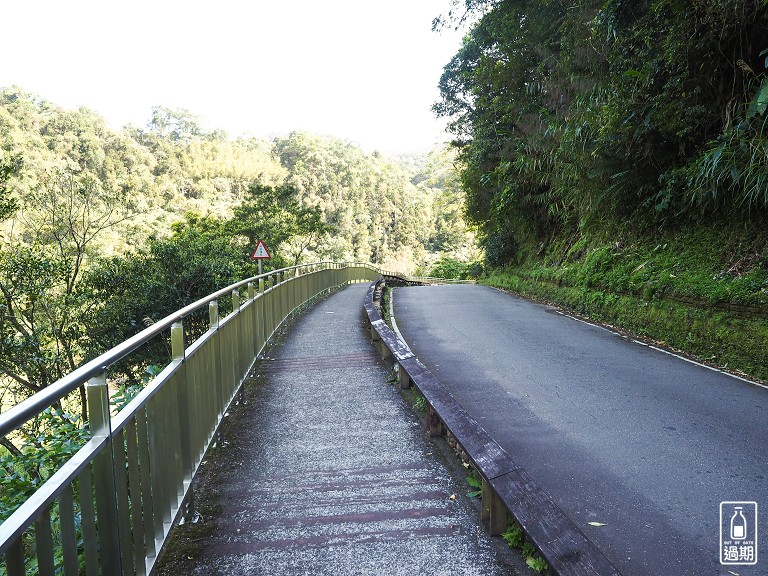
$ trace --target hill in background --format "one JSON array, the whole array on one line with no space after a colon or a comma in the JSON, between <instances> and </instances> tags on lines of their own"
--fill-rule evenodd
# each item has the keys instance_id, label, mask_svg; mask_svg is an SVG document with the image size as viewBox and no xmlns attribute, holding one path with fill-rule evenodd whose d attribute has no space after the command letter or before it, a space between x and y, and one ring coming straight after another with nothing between
<instances>
[{"instance_id":1,"label":"hill in background","mask_svg":"<svg viewBox=\"0 0 768 576\"><path fill-rule=\"evenodd\" d=\"M66 110L15 87L0 90L0 148L4 164L15 163L18 167L6 186L19 205L14 217L5 223L4 242L31 245L39 240L40 222L52 208L53 196L66 194L66 187L87 188L92 198L122 214L114 223L100 231L91 248L102 255L121 254L145 246L147 238L169 236L172 224L191 212L201 217L230 218L253 186L276 187L286 185L292 188L301 207L318 209L323 222L333 230L322 243L304 251L303 261L324 259L366 261L411 272L446 255L467 260L475 255L472 235L468 233L462 217L463 198L456 175L454 154L443 148L422 155L388 158L378 153L368 154L353 144L333 138L298 132L270 141L253 138L229 139L224 132L203 130L200 119L188 111L157 107L144 128L128 127L118 133L109 129L102 118L88 109ZM279 253L281 246L270 246Z\"/></svg>"}]
</instances>

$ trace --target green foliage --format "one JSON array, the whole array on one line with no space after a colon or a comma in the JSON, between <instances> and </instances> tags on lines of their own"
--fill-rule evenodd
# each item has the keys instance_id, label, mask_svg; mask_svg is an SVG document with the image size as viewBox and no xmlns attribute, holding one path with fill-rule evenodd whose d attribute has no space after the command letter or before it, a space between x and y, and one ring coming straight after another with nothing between
<instances>
[{"instance_id":1,"label":"green foliage","mask_svg":"<svg viewBox=\"0 0 768 576\"><path fill-rule=\"evenodd\" d=\"M302 206L317 209L323 222L335 230L334 235L325 239L323 252L317 252L318 256L346 260L370 261L401 269L412 269L417 262L423 262L428 252L445 252L465 257L472 252L473 238L468 232L461 213L463 194L458 181L452 153L445 149L437 149L426 156L402 158L397 162L377 154L365 155L359 148L336 139L320 137L295 131L287 137L275 141L276 153L289 174L286 182L296 193Z\"/></svg>"},{"instance_id":2,"label":"green foliage","mask_svg":"<svg viewBox=\"0 0 768 576\"><path fill-rule=\"evenodd\" d=\"M743 221L764 217L768 208L765 134L768 103L765 29L768 24L768 5L758 0L707 0L695 3L667 0L633 3L620 0L581 0L567 5L551 0L533 3L515 0L507 2L464 2L466 9L481 16L440 78L441 100L435 106L436 113L449 119L463 165L461 178L467 192L467 216L478 228L490 264L497 265L540 253L550 242L577 231L587 233L622 230L628 224L641 231L704 219Z\"/></svg>"},{"instance_id":3,"label":"green foliage","mask_svg":"<svg viewBox=\"0 0 768 576\"><path fill-rule=\"evenodd\" d=\"M273 188L266 186L256 185L251 188L241 204L234 210L234 214L225 224L226 232L236 238L241 237L244 259L251 253L260 239L267 239L273 247L282 247L267 264L274 269L297 264L305 257L307 252L317 252L322 244L327 242L335 228L323 222L319 207L302 205L294 188L285 185Z\"/></svg>"},{"instance_id":4,"label":"green foliage","mask_svg":"<svg viewBox=\"0 0 768 576\"><path fill-rule=\"evenodd\" d=\"M145 385L149 383L152 379L163 370L159 365L150 364L144 371L140 383L134 382L123 382L115 385L116 389L110 396L110 404L116 413L124 408L139 394Z\"/></svg>"},{"instance_id":5,"label":"green foliage","mask_svg":"<svg viewBox=\"0 0 768 576\"><path fill-rule=\"evenodd\" d=\"M23 438L18 447L4 439L0 451L0 522L4 521L85 444L90 436L80 416L68 413L60 408L50 408L38 415L35 428L38 432ZM54 502L50 509L50 517L53 536L53 557L56 574L63 572L63 550L59 542L61 527L58 503ZM37 545L32 531L26 531L21 539L25 552L27 570L36 573L37 559L30 553ZM79 490L76 483L74 488L75 522L76 538L80 544L82 539L79 512ZM6 574L4 567L0 565L0 574Z\"/></svg>"},{"instance_id":6,"label":"green foliage","mask_svg":"<svg viewBox=\"0 0 768 576\"><path fill-rule=\"evenodd\" d=\"M474 469L470 474L466 477L466 481L469 486L474 489L467 493L467 496L471 498L477 498L482 496L482 489L483 485L482 480Z\"/></svg>"},{"instance_id":7,"label":"green foliage","mask_svg":"<svg viewBox=\"0 0 768 576\"><path fill-rule=\"evenodd\" d=\"M71 457L84 445L88 438L88 433L82 422L80 416L67 413L57 408L50 408L39 414L38 433L24 441L20 447L10 450L6 444L0 447L0 474L2 474L2 490L0 490L0 521L4 520Z\"/></svg>"},{"instance_id":8,"label":"green foliage","mask_svg":"<svg viewBox=\"0 0 768 576\"><path fill-rule=\"evenodd\" d=\"M526 565L530 568L538 573L544 573L548 570L549 566L545 559L540 556L526 556Z\"/></svg>"},{"instance_id":9,"label":"green foliage","mask_svg":"<svg viewBox=\"0 0 768 576\"><path fill-rule=\"evenodd\" d=\"M443 149L421 157L388 159L334 139L296 133L273 142L255 139L228 139L222 131L210 131L189 111L156 107L147 126L112 132L101 117L86 109L68 111L15 87L0 89L0 372L2 409L40 391L88 359L121 342L166 315L230 283L256 274L257 267L249 257L258 239L266 240L272 254L267 269L325 258L371 260L407 270L443 251L463 255L473 250L459 211L462 200L451 153ZM115 407L124 406L141 386L145 370L154 365L164 365L170 353L167 340L162 337L114 369L120 381L114 399ZM208 327L205 311L185 322L186 337L194 338ZM81 415L87 418L85 396L81 395ZM223 313L227 312L228 298L219 302Z\"/></svg>"},{"instance_id":10,"label":"green foliage","mask_svg":"<svg viewBox=\"0 0 768 576\"><path fill-rule=\"evenodd\" d=\"M764 351L768 343L768 327L764 318L768 310L768 238L758 225L747 226L701 227L668 231L652 239L640 236L620 242L609 242L592 237L552 244L549 251L540 257L531 259L505 272L497 270L482 282L557 304L668 346L697 355L700 359L763 379L768 378L768 371Z\"/></svg>"},{"instance_id":11,"label":"green foliage","mask_svg":"<svg viewBox=\"0 0 768 576\"><path fill-rule=\"evenodd\" d=\"M467 235L460 209L464 194L459 188L452 153L443 149L424 156L389 159L379 154L366 154L350 143L297 132L271 142L255 139L228 140L222 132L203 128L202 121L189 111L156 107L146 128L131 127L117 134L109 131L100 117L87 110L67 111L14 87L0 90L0 146L6 159L24 158L24 163L0 182L19 200L25 219L18 217L8 229L16 234L15 242L27 243L38 236L32 195L68 177L79 188L92 190L91 198L102 213L99 203L121 211L123 215L97 234L91 248L106 254L123 254L145 246L147 238L167 236L170 225L188 212L229 220L241 204L252 202L257 187L291 190L295 198L283 197L285 207L294 207L294 226L302 230L292 235L292 243L280 243L281 232L259 223L266 233L277 232L278 238L265 238L273 252L286 263L294 263L297 258L359 260L410 268L424 260L427 252L471 251L472 237Z\"/></svg>"},{"instance_id":12,"label":"green foliage","mask_svg":"<svg viewBox=\"0 0 768 576\"><path fill-rule=\"evenodd\" d=\"M415 393L413 401L413 406L417 411L422 413L426 412L426 400L424 396L418 393Z\"/></svg>"},{"instance_id":13,"label":"green foliage","mask_svg":"<svg viewBox=\"0 0 768 576\"><path fill-rule=\"evenodd\" d=\"M430 277L447 279L464 280L478 277L482 271L482 265L478 262L462 262L453 258L443 257L438 260L430 269L428 273Z\"/></svg>"},{"instance_id":14,"label":"green foliage","mask_svg":"<svg viewBox=\"0 0 768 576\"><path fill-rule=\"evenodd\" d=\"M83 271L95 250L98 237L124 219L123 193L104 190L102 183L84 170L56 168L38 174L38 180L28 188L17 217L23 225L20 236L0 247L0 366L15 396L20 397L41 390L76 367L84 356L84 324L94 303L84 300L81 281ZM85 402L83 397L82 413L85 418Z\"/></svg>"},{"instance_id":15,"label":"green foliage","mask_svg":"<svg viewBox=\"0 0 768 576\"><path fill-rule=\"evenodd\" d=\"M226 230L225 222L213 217L199 217L191 213L187 219L174 225L172 237L166 238L150 238L146 248L131 254L98 260L87 272L85 283L88 290L88 301L101 303L93 309L87 321L89 339L87 343L91 355L114 346L175 311L245 276L244 271L253 272L253 267L241 247L235 244ZM168 342L159 340L145 347L122 368L134 381L138 378L136 371L142 372L153 364L166 364L169 358ZM204 315L190 317L185 324L185 333L192 339L206 330L208 320L206 311Z\"/></svg>"},{"instance_id":16,"label":"green foliage","mask_svg":"<svg viewBox=\"0 0 768 576\"><path fill-rule=\"evenodd\" d=\"M519 525L514 522L510 522L506 531L502 533L502 537L511 548L522 548L526 541L525 535Z\"/></svg>"},{"instance_id":17,"label":"green foliage","mask_svg":"<svg viewBox=\"0 0 768 576\"><path fill-rule=\"evenodd\" d=\"M188 211L227 217L253 183L276 185L285 177L285 171L273 157L271 143L256 139L227 140L221 132L205 130L191 112L156 108L146 129L130 128L118 133L111 132L100 117L85 109L67 111L14 87L0 90L0 147L8 158L24 158L23 163L7 183L22 208L32 207L27 195L52 173L68 172L97 183L105 199L114 197L113 207L124 207L132 217L103 232L98 239L102 251L121 253L143 244L148 236L167 233L169 224ZM14 230L24 235L29 227L15 221Z\"/></svg>"},{"instance_id":18,"label":"green foliage","mask_svg":"<svg viewBox=\"0 0 768 576\"><path fill-rule=\"evenodd\" d=\"M538 573L548 573L549 567L546 561L538 553L537 549L529 542L520 526L515 522L510 520L506 530L501 536L507 543L510 548L519 549L525 560L527 566Z\"/></svg>"},{"instance_id":19,"label":"green foliage","mask_svg":"<svg viewBox=\"0 0 768 576\"><path fill-rule=\"evenodd\" d=\"M12 249L0 251L0 356L0 366L4 375L10 379L9 385L17 398L39 391L74 368L81 349L77 343L82 336L82 325L79 319L79 294L72 283L72 263L43 253L38 249L18 246Z\"/></svg>"},{"instance_id":20,"label":"green foliage","mask_svg":"<svg viewBox=\"0 0 768 576\"><path fill-rule=\"evenodd\" d=\"M432 197L432 222L427 224L432 231L427 241L427 247L430 252L444 253L448 256L464 260L471 256L471 249L474 244L474 239L464 220L464 194L458 172L458 162L455 152L449 147L439 147L430 152L415 169L416 173L411 177L411 181L426 197Z\"/></svg>"},{"instance_id":21,"label":"green foliage","mask_svg":"<svg viewBox=\"0 0 768 576\"><path fill-rule=\"evenodd\" d=\"M21 164L20 158L5 158L5 152L0 158L0 221L4 220L13 214L18 206L17 200L13 198L8 187L8 182L13 174L18 171Z\"/></svg>"}]
</instances>

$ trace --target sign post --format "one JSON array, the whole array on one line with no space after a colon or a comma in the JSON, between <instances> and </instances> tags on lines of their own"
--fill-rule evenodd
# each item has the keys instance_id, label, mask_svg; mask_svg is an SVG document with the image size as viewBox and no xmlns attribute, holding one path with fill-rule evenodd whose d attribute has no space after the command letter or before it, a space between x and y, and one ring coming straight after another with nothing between
<instances>
[{"instance_id":1,"label":"sign post","mask_svg":"<svg viewBox=\"0 0 768 576\"><path fill-rule=\"evenodd\" d=\"M258 261L259 275L263 274L262 267L262 261L269 258L270 260L271 256L263 240L259 239L257 245L255 249L251 255L251 259Z\"/></svg>"}]
</instances>

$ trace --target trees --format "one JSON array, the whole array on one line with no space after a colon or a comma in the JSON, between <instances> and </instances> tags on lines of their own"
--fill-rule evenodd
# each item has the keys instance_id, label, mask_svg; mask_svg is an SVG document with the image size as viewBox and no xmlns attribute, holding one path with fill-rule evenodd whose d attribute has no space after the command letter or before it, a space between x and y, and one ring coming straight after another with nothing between
<instances>
[{"instance_id":1,"label":"trees","mask_svg":"<svg viewBox=\"0 0 768 576\"><path fill-rule=\"evenodd\" d=\"M17 171L21 163L20 158L5 158L5 152L0 158L0 222L8 218L15 212L18 207L18 202L12 195L8 185L11 175Z\"/></svg>"},{"instance_id":2,"label":"trees","mask_svg":"<svg viewBox=\"0 0 768 576\"><path fill-rule=\"evenodd\" d=\"M708 0L692 3L669 0L639 2L580 0L566 5L553 0L538 2L511 0L502 2L465 2L465 8L482 14L445 70L440 82L441 100L435 106L436 113L449 119L464 165L461 178L467 191L467 214L480 227L484 244L503 261L547 243L552 236L629 224L636 228L662 226L706 215L751 218L768 210L764 181L767 176L764 148L767 93L765 32L768 27L768 6L760 0Z\"/></svg>"},{"instance_id":3,"label":"trees","mask_svg":"<svg viewBox=\"0 0 768 576\"><path fill-rule=\"evenodd\" d=\"M712 203L700 189L697 175L701 170L701 156L714 140L732 133L735 126L746 132L763 132L758 121L749 130L743 122L749 114L750 102L759 92L766 68L761 52L766 48L765 33L768 26L768 6L760 0L709 0L692 4L669 0L655 0L635 6L617 1L606 3L595 20L596 28L610 39L605 46L606 62L602 102L605 113L590 120L600 126L595 141L596 150L605 156L612 151L608 167L612 193L631 209L651 216L704 211L712 214L722 209L739 211L739 204L748 210L768 208L764 196L742 197L709 189L718 200ZM745 157L745 168L758 162Z\"/></svg>"},{"instance_id":4,"label":"trees","mask_svg":"<svg viewBox=\"0 0 768 576\"><path fill-rule=\"evenodd\" d=\"M486 244L509 230L519 238L539 239L556 223L561 203L551 178L554 126L568 97L567 86L557 86L555 66L561 50L557 33L563 21L563 10L559 2L548 1L536 3L513 1L495 4L473 27L460 50L446 67L440 81L441 100L434 108L437 114L448 118L463 162L462 183L467 193L467 217L480 228Z\"/></svg>"},{"instance_id":5,"label":"trees","mask_svg":"<svg viewBox=\"0 0 768 576\"><path fill-rule=\"evenodd\" d=\"M84 323L88 338L85 343L88 355L94 355L116 345L177 310L248 275L242 253L227 231L225 222L213 216L203 217L190 213L184 220L174 224L170 237L151 237L143 248L131 253L96 260L85 275L83 290L88 301L95 303ZM117 367L134 384L148 366L167 362L170 353L167 342L160 338ZM192 339L207 329L207 317L194 317L188 319L184 329Z\"/></svg>"},{"instance_id":6,"label":"trees","mask_svg":"<svg viewBox=\"0 0 768 576\"><path fill-rule=\"evenodd\" d=\"M261 238L265 240L273 247L274 254L268 265L274 268L298 264L307 250L316 253L321 242L333 231L334 227L322 221L320 209L316 206L307 206L300 204L296 189L287 185L272 187L254 184L250 189L242 204L235 209L233 215L226 224L226 231L241 245L241 258L246 260Z\"/></svg>"},{"instance_id":7,"label":"trees","mask_svg":"<svg viewBox=\"0 0 768 576\"><path fill-rule=\"evenodd\" d=\"M421 192L423 197L432 199L429 211L431 218L429 230L430 234L425 243L431 252L439 254L447 253L456 256L471 244L473 239L469 233L463 217L464 211L464 195L459 178L459 172L455 150L446 146L433 149L422 160L420 168L416 169L411 181Z\"/></svg>"},{"instance_id":8,"label":"trees","mask_svg":"<svg viewBox=\"0 0 768 576\"><path fill-rule=\"evenodd\" d=\"M141 145L153 157L152 172L157 196L162 199L162 208L182 214L187 211L216 214L222 217L229 216L233 208L241 202L249 187L256 182L268 185L279 184L284 177L284 170L273 157L271 143L256 138L229 140L222 131L206 131L200 123L200 119L185 110L173 110L162 107L155 107L150 121L145 129L132 128L128 131L132 139Z\"/></svg>"},{"instance_id":9,"label":"trees","mask_svg":"<svg viewBox=\"0 0 768 576\"><path fill-rule=\"evenodd\" d=\"M48 175L29 195L19 217L24 223L23 241L17 240L6 245L0 253L0 364L6 377L12 381L17 398L39 391L78 366L84 356L83 341L85 337L83 319L94 304L83 299L81 287L82 273L99 235L127 217L119 196L111 198L91 176L57 171ZM85 420L87 412L85 392L81 389L81 410Z\"/></svg>"},{"instance_id":10,"label":"trees","mask_svg":"<svg viewBox=\"0 0 768 576\"><path fill-rule=\"evenodd\" d=\"M84 286L88 301L96 303L85 322L88 353L93 354L116 345L139 332L146 326L201 298L230 284L256 274L256 266L249 257L259 239L267 239L273 248L273 258L267 266L277 268L298 262L308 248L332 230L320 220L318 210L300 206L291 187L274 188L256 185L251 188L248 197L229 220L187 212L183 221L174 223L170 237L151 237L144 248L125 255L98 259L85 275ZM167 342L155 342L119 368L134 382L149 365L160 364L167 359ZM186 324L186 333L193 337L207 330L207 317L191 317Z\"/></svg>"},{"instance_id":11,"label":"trees","mask_svg":"<svg viewBox=\"0 0 768 576\"><path fill-rule=\"evenodd\" d=\"M4 371L1 391L15 402L48 385L78 364L140 330L144 325L225 284L256 272L249 256L259 238L268 242L274 257L269 265L275 267L328 258L393 262L398 269L422 263L427 250L447 250L464 235L456 204L460 195L443 161L424 164L418 183L411 182L412 170L379 154L369 155L348 142L298 132L272 143L256 139L229 140L219 131L207 131L190 112L157 107L146 128L112 132L100 117L87 109L68 111L15 87L0 90L0 218L9 217L0 238L0 364Z\"/></svg>"},{"instance_id":12,"label":"trees","mask_svg":"<svg viewBox=\"0 0 768 576\"><path fill-rule=\"evenodd\" d=\"M331 239L325 255L333 258L384 263L403 252L416 254L411 262L420 260L419 254L430 234L430 200L410 182L409 174L394 162L377 155L368 155L354 145L332 138L326 138L295 131L287 137L275 140L275 152L288 173L286 182L294 189L302 205L317 208L324 222L336 228L338 234Z\"/></svg>"}]
</instances>

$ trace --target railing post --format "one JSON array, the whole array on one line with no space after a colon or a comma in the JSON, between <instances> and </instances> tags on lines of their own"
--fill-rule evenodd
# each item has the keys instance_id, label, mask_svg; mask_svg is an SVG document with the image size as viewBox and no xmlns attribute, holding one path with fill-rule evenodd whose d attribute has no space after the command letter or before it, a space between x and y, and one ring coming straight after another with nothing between
<instances>
[{"instance_id":1,"label":"railing post","mask_svg":"<svg viewBox=\"0 0 768 576\"><path fill-rule=\"evenodd\" d=\"M180 384L177 389L177 402L179 418L181 447L182 477L183 486L188 487L188 495L183 512L184 520L189 520L193 517L195 508L194 499L194 492L192 484L192 478L194 466L192 454L191 440L193 433L191 426L196 425L199 419L190 417L190 397L186 369L184 364L185 352L184 330L182 322L177 322L172 325L171 332L172 360L183 364L178 368L181 372Z\"/></svg>"},{"instance_id":2,"label":"railing post","mask_svg":"<svg viewBox=\"0 0 768 576\"><path fill-rule=\"evenodd\" d=\"M25 568L24 551L22 536L19 536L6 553L6 569L9 576L25 576L26 572Z\"/></svg>"},{"instance_id":3,"label":"railing post","mask_svg":"<svg viewBox=\"0 0 768 576\"><path fill-rule=\"evenodd\" d=\"M275 289L278 283L278 275L276 273L270 276L270 298L269 300L270 336L273 334L279 324L277 309L278 303L276 302L277 296Z\"/></svg>"},{"instance_id":4,"label":"railing post","mask_svg":"<svg viewBox=\"0 0 768 576\"><path fill-rule=\"evenodd\" d=\"M213 414L214 422L213 427L216 431L215 441L220 442L220 430L216 423L218 422L218 415L223 412L224 400L226 396L222 389L220 374L221 370L220 336L218 333L212 342L211 361L210 373L212 376L210 383L210 394L213 400ZM218 301L214 300L209 303L209 330L218 330L220 318ZM209 430L205 430L206 436L209 434Z\"/></svg>"},{"instance_id":5,"label":"railing post","mask_svg":"<svg viewBox=\"0 0 768 576\"><path fill-rule=\"evenodd\" d=\"M183 360L185 352L184 335L183 325L182 322L175 322L171 328L171 337L172 359L175 360Z\"/></svg>"},{"instance_id":6,"label":"railing post","mask_svg":"<svg viewBox=\"0 0 768 576\"><path fill-rule=\"evenodd\" d=\"M253 281L247 283L247 291L249 304L248 313L245 321L247 328L247 333L245 345L248 351L248 360L252 359L259 352L258 335L258 320L256 312L256 289Z\"/></svg>"},{"instance_id":7,"label":"railing post","mask_svg":"<svg viewBox=\"0 0 768 576\"><path fill-rule=\"evenodd\" d=\"M242 317L238 317L232 325L233 334L232 349L234 361L233 385L236 386L239 380L241 368L243 364L243 344L242 340L243 336L242 321ZM238 290L234 289L231 294L232 300L232 313L239 313L241 304L240 294ZM238 394L241 401L243 397L243 390L242 386Z\"/></svg>"},{"instance_id":8,"label":"railing post","mask_svg":"<svg viewBox=\"0 0 768 576\"><path fill-rule=\"evenodd\" d=\"M286 286L281 286L281 287L278 293L278 309L279 321L282 322L286 315ZM285 274L278 274L278 281L282 284L285 280Z\"/></svg>"},{"instance_id":9,"label":"railing post","mask_svg":"<svg viewBox=\"0 0 768 576\"><path fill-rule=\"evenodd\" d=\"M98 532L100 559L104 574L122 575L122 572L116 496L108 391L105 371L90 380L86 385L90 436L95 439L106 438L105 448L98 453L93 461L93 468L95 495L99 532ZM90 493L81 493L80 498L91 498Z\"/></svg>"},{"instance_id":10,"label":"railing post","mask_svg":"<svg viewBox=\"0 0 768 576\"><path fill-rule=\"evenodd\" d=\"M209 304L209 325L210 329L218 328L219 322L219 318L218 301L211 301Z\"/></svg>"},{"instance_id":11,"label":"railing post","mask_svg":"<svg viewBox=\"0 0 768 576\"><path fill-rule=\"evenodd\" d=\"M265 319L264 291L265 287L263 278L259 278L258 283L258 288L259 298L258 305L254 305L254 314L256 325L256 339L257 337L256 353L259 354L264 347L266 338Z\"/></svg>"}]
</instances>

